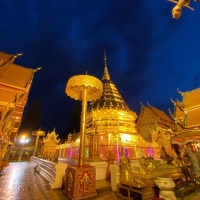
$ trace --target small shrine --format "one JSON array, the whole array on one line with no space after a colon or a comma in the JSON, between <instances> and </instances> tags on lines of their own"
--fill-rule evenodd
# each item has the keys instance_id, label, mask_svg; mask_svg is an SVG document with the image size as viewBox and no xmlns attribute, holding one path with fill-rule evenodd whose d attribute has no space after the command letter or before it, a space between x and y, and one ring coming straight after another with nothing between
<instances>
[{"instance_id":1,"label":"small shrine","mask_svg":"<svg viewBox=\"0 0 200 200\"><path fill-rule=\"evenodd\" d=\"M51 160L51 157L55 157L56 155L56 146L59 144L60 140L61 139L57 139L58 135L56 135L55 127L54 129L51 133L47 133L47 134L43 141L44 143L42 154L42 156L43 158L49 160L47 159Z\"/></svg>"}]
</instances>

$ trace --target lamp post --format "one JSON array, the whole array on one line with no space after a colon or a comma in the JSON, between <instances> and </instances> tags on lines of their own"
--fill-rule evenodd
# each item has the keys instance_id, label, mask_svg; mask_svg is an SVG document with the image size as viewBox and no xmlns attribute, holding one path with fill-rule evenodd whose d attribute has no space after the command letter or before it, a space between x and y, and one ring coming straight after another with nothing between
<instances>
[{"instance_id":1,"label":"lamp post","mask_svg":"<svg viewBox=\"0 0 200 200\"><path fill-rule=\"evenodd\" d=\"M29 142L29 139L26 139L26 135L25 137L24 134L20 140L20 143L22 143L22 147L20 149L19 158L18 156L18 161L21 161L22 156L24 147L25 144Z\"/></svg>"},{"instance_id":2,"label":"lamp post","mask_svg":"<svg viewBox=\"0 0 200 200\"><path fill-rule=\"evenodd\" d=\"M67 196L71 199L82 199L91 197L96 195L96 183L95 185L96 177L95 167L87 165L84 165L85 153L85 145L86 123L87 101L97 100L102 94L103 86L101 81L95 77L87 75L78 75L70 78L68 82L66 87L66 91L67 95L76 100L82 101L81 125L80 132L80 144L79 151L78 166L67 167L66 174L66 188L64 192L66 196Z\"/></svg>"},{"instance_id":3,"label":"lamp post","mask_svg":"<svg viewBox=\"0 0 200 200\"><path fill-rule=\"evenodd\" d=\"M24 144L28 143L29 141L30 140L25 138L27 137L23 136L22 135L22 139L20 141L22 144L22 150L24 148Z\"/></svg>"}]
</instances>

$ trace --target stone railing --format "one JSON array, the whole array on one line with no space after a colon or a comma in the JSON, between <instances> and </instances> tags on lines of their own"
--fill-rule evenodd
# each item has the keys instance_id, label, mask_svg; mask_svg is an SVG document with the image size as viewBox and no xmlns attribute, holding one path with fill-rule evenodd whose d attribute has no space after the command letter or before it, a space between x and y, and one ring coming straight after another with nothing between
<instances>
[{"instance_id":1,"label":"stone railing","mask_svg":"<svg viewBox=\"0 0 200 200\"><path fill-rule=\"evenodd\" d=\"M65 163L55 163L42 159L32 156L30 160L31 165L34 167L35 171L39 173L41 175L49 182L51 189L57 188L61 188L62 186L62 182L64 174L65 176L65 171L67 167L67 164Z\"/></svg>"},{"instance_id":2,"label":"stone railing","mask_svg":"<svg viewBox=\"0 0 200 200\"><path fill-rule=\"evenodd\" d=\"M86 165L94 166L96 170L96 180L102 180L106 179L106 171L108 164L107 162L103 161L101 162L85 162L85 166ZM78 165L78 160L74 159L60 158L58 158L59 163L66 163L70 166L73 166Z\"/></svg>"}]
</instances>

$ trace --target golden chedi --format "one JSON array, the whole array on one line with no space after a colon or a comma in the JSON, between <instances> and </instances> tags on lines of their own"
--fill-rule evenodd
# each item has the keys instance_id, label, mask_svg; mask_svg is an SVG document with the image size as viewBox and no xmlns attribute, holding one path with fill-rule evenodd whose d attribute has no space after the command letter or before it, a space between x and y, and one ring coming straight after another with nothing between
<instances>
[{"instance_id":1,"label":"golden chedi","mask_svg":"<svg viewBox=\"0 0 200 200\"><path fill-rule=\"evenodd\" d=\"M106 160L107 155L108 151L112 151L116 155L116 159L119 160L120 156L120 146L131 147L127 150L131 159L135 158L135 153L133 146L134 142L138 141L138 137L136 134L136 126L134 121L136 120L137 116L134 112L129 109L116 87L114 83L111 81L106 61L106 55L104 52L104 62L105 60L104 72L102 80L103 86L103 92L100 98L96 100L90 102L88 106L86 122L86 155L87 160L92 161L97 161ZM134 156L131 156L132 153Z\"/></svg>"}]
</instances>

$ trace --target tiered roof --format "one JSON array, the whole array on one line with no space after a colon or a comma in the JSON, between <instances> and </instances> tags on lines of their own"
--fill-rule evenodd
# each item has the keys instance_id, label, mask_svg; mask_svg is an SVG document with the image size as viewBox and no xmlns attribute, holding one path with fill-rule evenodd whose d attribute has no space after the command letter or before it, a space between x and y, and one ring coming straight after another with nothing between
<instances>
[{"instance_id":1,"label":"tiered roof","mask_svg":"<svg viewBox=\"0 0 200 200\"><path fill-rule=\"evenodd\" d=\"M98 99L94 101L93 100L89 106L88 105L88 110L102 108L109 108L114 109L116 108L125 110L130 111L130 110L123 99L114 83L111 81L110 76L108 72L108 69L106 61L107 59L105 52L104 54L104 61L105 61L103 78L102 79L103 87L103 91L102 96Z\"/></svg>"},{"instance_id":2,"label":"tiered roof","mask_svg":"<svg viewBox=\"0 0 200 200\"><path fill-rule=\"evenodd\" d=\"M180 92L179 90L179 93L182 97L182 101L172 101L174 105L174 113L170 115L172 116L175 122L175 126L174 131L175 129L175 135L173 139L173 143L186 143L190 141L200 140L200 92L200 88L197 88L197 89L189 91L184 92Z\"/></svg>"},{"instance_id":3,"label":"tiered roof","mask_svg":"<svg viewBox=\"0 0 200 200\"><path fill-rule=\"evenodd\" d=\"M174 105L174 113L172 116L175 121L177 124L176 128L175 126L175 131L181 131L181 129L196 128L200 126L200 88L198 88L196 89L191 91L183 92L178 91L182 96L182 100L181 102L177 100L176 102L172 101Z\"/></svg>"}]
</instances>

